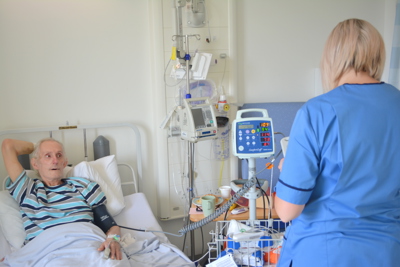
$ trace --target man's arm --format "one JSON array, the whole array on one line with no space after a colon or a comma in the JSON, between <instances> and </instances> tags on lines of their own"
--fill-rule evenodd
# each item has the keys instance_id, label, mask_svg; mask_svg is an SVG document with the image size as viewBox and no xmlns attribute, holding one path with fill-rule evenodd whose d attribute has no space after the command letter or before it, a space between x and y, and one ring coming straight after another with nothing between
<instances>
[{"instance_id":1,"label":"man's arm","mask_svg":"<svg viewBox=\"0 0 400 267\"><path fill-rule=\"evenodd\" d=\"M10 139L5 139L2 143L2 152L3 158L7 172L13 183L17 179L24 169L18 160L18 155L29 154L33 152L34 147L33 143L20 140Z\"/></svg>"}]
</instances>

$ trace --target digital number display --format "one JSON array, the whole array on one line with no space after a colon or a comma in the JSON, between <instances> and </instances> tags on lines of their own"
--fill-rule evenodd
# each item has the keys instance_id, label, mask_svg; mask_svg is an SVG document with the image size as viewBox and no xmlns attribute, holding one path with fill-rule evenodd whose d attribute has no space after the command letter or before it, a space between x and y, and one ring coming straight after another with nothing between
<instances>
[{"instance_id":1,"label":"digital number display","mask_svg":"<svg viewBox=\"0 0 400 267\"><path fill-rule=\"evenodd\" d=\"M250 124L246 125L242 125L244 124L238 126L240 127L237 128L242 129L250 129L254 128L254 126Z\"/></svg>"}]
</instances>

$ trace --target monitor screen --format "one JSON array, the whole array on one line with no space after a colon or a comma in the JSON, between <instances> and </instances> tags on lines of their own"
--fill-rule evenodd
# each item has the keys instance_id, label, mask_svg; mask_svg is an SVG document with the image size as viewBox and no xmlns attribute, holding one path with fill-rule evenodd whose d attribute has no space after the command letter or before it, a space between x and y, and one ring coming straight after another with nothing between
<instances>
[{"instance_id":1,"label":"monitor screen","mask_svg":"<svg viewBox=\"0 0 400 267\"><path fill-rule=\"evenodd\" d=\"M191 108L194 124L195 128L201 128L205 127L205 125L203 113L202 108L193 108L192 110Z\"/></svg>"}]
</instances>

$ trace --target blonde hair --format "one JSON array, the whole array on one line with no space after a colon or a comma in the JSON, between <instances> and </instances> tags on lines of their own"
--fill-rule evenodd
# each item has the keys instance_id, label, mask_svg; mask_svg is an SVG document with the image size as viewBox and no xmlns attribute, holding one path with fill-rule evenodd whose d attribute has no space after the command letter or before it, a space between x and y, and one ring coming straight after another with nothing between
<instances>
[{"instance_id":1,"label":"blonde hair","mask_svg":"<svg viewBox=\"0 0 400 267\"><path fill-rule=\"evenodd\" d=\"M338 86L339 79L348 71L353 69L356 73L364 72L380 82L385 62L385 49L383 40L379 32L369 22L358 19L348 19L338 24L333 30L327 40L324 50L321 62L321 73L323 85L326 92L333 89Z\"/></svg>"}]
</instances>

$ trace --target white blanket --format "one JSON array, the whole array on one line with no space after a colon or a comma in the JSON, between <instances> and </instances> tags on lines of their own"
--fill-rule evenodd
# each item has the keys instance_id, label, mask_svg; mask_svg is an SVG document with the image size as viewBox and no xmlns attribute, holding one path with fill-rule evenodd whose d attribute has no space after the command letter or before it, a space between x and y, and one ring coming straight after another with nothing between
<instances>
[{"instance_id":1,"label":"white blanket","mask_svg":"<svg viewBox=\"0 0 400 267\"><path fill-rule=\"evenodd\" d=\"M17 267L21 266L28 267L60 266L73 267L83 266L87 267L94 266L109 266L116 267L121 266L125 267L130 266L194 266L193 263L187 261L184 255L180 255L181 252L172 245L160 243L157 237L153 233L133 232L130 234L135 238L135 242L124 248L130 259L124 254L122 261L107 259L103 259L103 252L99 252L97 249L105 239L105 234L97 227L90 223L72 223L51 228L43 232L33 240L17 251L7 256L0 266L6 266Z\"/></svg>"}]
</instances>

